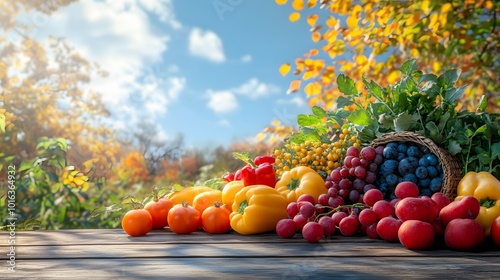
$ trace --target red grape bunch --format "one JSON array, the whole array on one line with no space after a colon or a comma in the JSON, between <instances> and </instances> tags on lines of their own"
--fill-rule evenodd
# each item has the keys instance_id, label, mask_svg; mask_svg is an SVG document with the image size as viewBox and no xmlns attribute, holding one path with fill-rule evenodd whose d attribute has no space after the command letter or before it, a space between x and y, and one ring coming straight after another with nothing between
<instances>
[{"instance_id":1,"label":"red grape bunch","mask_svg":"<svg viewBox=\"0 0 500 280\"><path fill-rule=\"evenodd\" d=\"M376 188L374 184L377 179L377 172L379 164L383 162L383 155L377 152L375 148L369 146L361 149L361 152L356 146L350 146L347 151L343 162L343 166L334 169L325 181L325 186L328 190L328 198L324 195L318 198L320 204L334 208L340 205L358 203L363 203L363 194L369 190Z\"/></svg>"}]
</instances>

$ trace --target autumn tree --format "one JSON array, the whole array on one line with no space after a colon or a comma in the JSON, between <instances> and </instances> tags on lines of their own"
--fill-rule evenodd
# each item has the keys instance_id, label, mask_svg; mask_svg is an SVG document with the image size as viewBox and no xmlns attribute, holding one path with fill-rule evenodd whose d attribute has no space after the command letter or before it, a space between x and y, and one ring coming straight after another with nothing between
<instances>
[{"instance_id":1,"label":"autumn tree","mask_svg":"<svg viewBox=\"0 0 500 280\"><path fill-rule=\"evenodd\" d=\"M96 176L104 176L108 172L110 164L116 160L115 156L121 146L110 129L102 125L102 120L110 115L101 101L99 94L87 87L93 76L106 75L97 65L90 63L61 38L47 38L47 40L35 40L32 36L40 26L41 22L61 7L71 4L75 0L58 0L46 1L25 0L21 1L1 1L0 22L1 27L0 40L0 106L0 130L2 134L1 143L4 159L14 155L13 161L18 164L24 159L34 158L37 154L37 140L43 137L59 137L69 140L70 146L66 158L68 164L80 166L88 171L93 170Z\"/></svg>"},{"instance_id":2,"label":"autumn tree","mask_svg":"<svg viewBox=\"0 0 500 280\"><path fill-rule=\"evenodd\" d=\"M484 95L490 103L489 108L493 111L500 111L500 86L498 73L500 73L500 27L498 22L500 14L500 1L482 0L449 1L437 0L408 0L392 1L370 0L355 1L347 0L275 0L278 5L291 5L294 11L288 16L291 22L303 22L310 26L311 39L315 47L307 51L293 63L284 63L279 70L285 76L291 71L296 78L290 84L289 93L295 93L303 90L311 106L317 105L329 110L336 109L336 100L341 94L336 84L336 78L340 73L350 77L356 82L357 91L364 92L362 78L375 81L384 87L401 78L400 68L402 63L412 58L416 59L420 70L426 73L440 73L444 70L454 68L461 69L460 85L469 85L459 105L461 109L473 109L479 98ZM268 133L275 133L277 125L266 128Z\"/></svg>"},{"instance_id":3,"label":"autumn tree","mask_svg":"<svg viewBox=\"0 0 500 280\"><path fill-rule=\"evenodd\" d=\"M116 199L122 194L109 189L104 190L105 180L121 146L110 129L103 125L103 121L109 114L97 93L88 88L92 77L106 75L97 65L90 63L61 38L33 39L50 15L60 8L71 4L75 0L17 0L0 1L0 186L5 192L0 194L0 217L8 215L6 204L7 182L15 184L19 229L23 228L21 221L39 220L41 226L53 229L64 227L77 228L99 225L106 226L115 226L115 221L89 220L92 209L110 198ZM10 181L4 180L8 173Z\"/></svg>"}]
</instances>

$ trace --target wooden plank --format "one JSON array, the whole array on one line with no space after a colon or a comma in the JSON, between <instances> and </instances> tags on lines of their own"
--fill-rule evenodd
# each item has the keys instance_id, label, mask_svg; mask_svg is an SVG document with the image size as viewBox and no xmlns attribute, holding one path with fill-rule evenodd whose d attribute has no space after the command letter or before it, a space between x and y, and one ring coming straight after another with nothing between
<instances>
[{"instance_id":1,"label":"wooden plank","mask_svg":"<svg viewBox=\"0 0 500 280\"><path fill-rule=\"evenodd\" d=\"M500 261L500 252L496 251L482 252L462 252L447 250L417 251L408 250L399 244L381 241L374 243L358 243L326 242L311 244L306 242L298 243L245 243L227 244L223 243L211 244L189 244L185 243L175 244L134 244L86 245L66 245L56 246L52 245L34 246L16 246L16 259L22 260L31 259L91 259L114 258L160 258L213 257L258 257L262 258L269 257L287 257L291 256L307 258L314 257L382 257L386 256L409 257L497 257ZM0 253L0 260L6 260L8 256Z\"/></svg>"},{"instance_id":2,"label":"wooden plank","mask_svg":"<svg viewBox=\"0 0 500 280\"><path fill-rule=\"evenodd\" d=\"M240 242L253 243L270 242L274 243L279 242L303 242L298 234L296 239L289 240L285 240L279 237L276 233L272 233L244 236L235 232L231 232L226 234L208 234L202 231L197 231L193 233L182 235L176 234L168 230L155 230L149 233L145 236L137 237L131 237L126 234L120 229L87 229L83 230L61 230L55 231L51 230L29 231L20 231L16 232L16 244L43 245L63 245L67 244L78 245L76 244L84 245L91 244L95 245L104 244L116 244L145 243L170 243L174 244L183 243L235 243ZM8 232L0 232L0 246L8 246Z\"/></svg>"},{"instance_id":3,"label":"wooden plank","mask_svg":"<svg viewBox=\"0 0 500 280\"><path fill-rule=\"evenodd\" d=\"M434 258L430 260L416 257L404 258L383 257L373 258L361 258L339 257L337 258L318 258L307 260L299 258L196 258L174 259L167 258L161 259L108 259L86 260L31 260L17 261L16 273L2 274L6 277L20 279L32 278L55 279L63 278L76 279L122 279L126 278L139 279L157 278L176 279L331 279L335 278L346 279L453 279L497 279L500 274L499 259L483 258Z\"/></svg>"}]
</instances>

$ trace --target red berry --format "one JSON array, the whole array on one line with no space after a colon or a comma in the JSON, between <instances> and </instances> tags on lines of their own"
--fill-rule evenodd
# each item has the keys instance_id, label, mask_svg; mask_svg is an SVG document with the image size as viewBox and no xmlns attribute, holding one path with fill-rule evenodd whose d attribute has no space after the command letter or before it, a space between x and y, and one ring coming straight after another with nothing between
<instances>
[{"instance_id":1,"label":"red berry","mask_svg":"<svg viewBox=\"0 0 500 280\"><path fill-rule=\"evenodd\" d=\"M375 213L376 213L379 220L385 217L390 216L395 216L395 207L389 202L385 200L379 200L374 204L372 208Z\"/></svg>"},{"instance_id":2,"label":"red berry","mask_svg":"<svg viewBox=\"0 0 500 280\"><path fill-rule=\"evenodd\" d=\"M293 219L293 220L296 224L297 228L298 231L302 231L302 230L304 226L308 221L308 219L301 215L296 215Z\"/></svg>"},{"instance_id":3,"label":"red berry","mask_svg":"<svg viewBox=\"0 0 500 280\"><path fill-rule=\"evenodd\" d=\"M378 218L377 213L372 210L373 209L366 208L362 210L359 215L359 222L363 225L368 226L376 222L377 222Z\"/></svg>"},{"instance_id":4,"label":"red berry","mask_svg":"<svg viewBox=\"0 0 500 280\"><path fill-rule=\"evenodd\" d=\"M303 228L302 233L303 237L309 242L314 243L319 242L320 239L324 236L324 232L323 228L319 223L311 221L306 224Z\"/></svg>"},{"instance_id":5,"label":"red berry","mask_svg":"<svg viewBox=\"0 0 500 280\"><path fill-rule=\"evenodd\" d=\"M338 212L334 212L336 213L332 214L332 219L334 222L337 227L339 225L341 220L346 217L348 216L348 214L344 212L340 211Z\"/></svg>"},{"instance_id":6,"label":"red berry","mask_svg":"<svg viewBox=\"0 0 500 280\"><path fill-rule=\"evenodd\" d=\"M364 194L363 199L364 203L368 205L369 206L373 206L377 201L382 200L383 200L383 193L378 189L370 189Z\"/></svg>"},{"instance_id":7,"label":"red berry","mask_svg":"<svg viewBox=\"0 0 500 280\"><path fill-rule=\"evenodd\" d=\"M287 205L287 210L286 208L289 218L292 218L296 216L299 212L299 208L297 203L296 202L292 202Z\"/></svg>"},{"instance_id":8,"label":"red berry","mask_svg":"<svg viewBox=\"0 0 500 280\"><path fill-rule=\"evenodd\" d=\"M335 231L336 227L336 225L334 221L331 217L327 216L324 216L319 219L318 223L323 227L324 235L325 236L333 235Z\"/></svg>"},{"instance_id":9,"label":"red berry","mask_svg":"<svg viewBox=\"0 0 500 280\"><path fill-rule=\"evenodd\" d=\"M298 229L296 224L293 219L282 219L277 223L276 227L276 231L279 236L283 238L290 238L294 236Z\"/></svg>"},{"instance_id":10,"label":"red berry","mask_svg":"<svg viewBox=\"0 0 500 280\"><path fill-rule=\"evenodd\" d=\"M308 194L303 194L298 197L297 202L305 202L305 201L309 202L314 205L316 203L315 199L312 195Z\"/></svg>"},{"instance_id":11,"label":"red berry","mask_svg":"<svg viewBox=\"0 0 500 280\"><path fill-rule=\"evenodd\" d=\"M360 224L359 223L358 217L354 215L349 215L341 220L339 224L339 229L341 233L345 236L351 236L358 232Z\"/></svg>"}]
</instances>

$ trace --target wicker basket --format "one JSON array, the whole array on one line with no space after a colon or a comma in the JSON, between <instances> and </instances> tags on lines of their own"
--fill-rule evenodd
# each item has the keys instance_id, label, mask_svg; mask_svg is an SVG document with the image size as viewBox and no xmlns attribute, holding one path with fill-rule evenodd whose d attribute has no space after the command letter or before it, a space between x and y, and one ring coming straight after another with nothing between
<instances>
[{"instance_id":1,"label":"wicker basket","mask_svg":"<svg viewBox=\"0 0 500 280\"><path fill-rule=\"evenodd\" d=\"M437 156L443 170L443 181L441 189L441 192L451 199L455 199L458 184L462 177L462 170L461 163L446 150L438 146L430 139L418 134L411 132L391 132L385 134L371 142L370 146L377 147L377 146L386 144L390 142L412 142L428 148L430 152L431 152Z\"/></svg>"}]
</instances>

